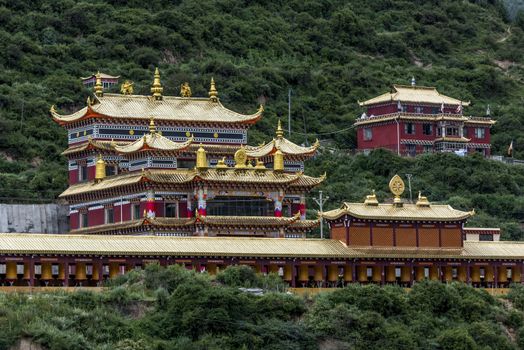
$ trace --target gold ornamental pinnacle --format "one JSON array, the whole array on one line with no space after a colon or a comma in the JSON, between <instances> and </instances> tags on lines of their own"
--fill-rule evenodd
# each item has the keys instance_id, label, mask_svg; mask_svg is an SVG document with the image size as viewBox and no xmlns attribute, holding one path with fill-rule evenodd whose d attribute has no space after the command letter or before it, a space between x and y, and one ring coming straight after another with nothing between
<instances>
[{"instance_id":1,"label":"gold ornamental pinnacle","mask_svg":"<svg viewBox=\"0 0 524 350\"><path fill-rule=\"evenodd\" d=\"M402 179L397 173L394 177L390 180L389 185L390 190L395 197L394 199L394 203L401 203L401 201L400 197L403 193L405 190L405 185Z\"/></svg>"}]
</instances>

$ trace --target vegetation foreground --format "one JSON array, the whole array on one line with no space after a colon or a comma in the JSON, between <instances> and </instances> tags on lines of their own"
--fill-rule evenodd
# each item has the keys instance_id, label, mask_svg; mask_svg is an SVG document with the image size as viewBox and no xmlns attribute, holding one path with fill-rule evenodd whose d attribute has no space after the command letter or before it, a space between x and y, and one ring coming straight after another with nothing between
<instances>
[{"instance_id":1,"label":"vegetation foreground","mask_svg":"<svg viewBox=\"0 0 524 350\"><path fill-rule=\"evenodd\" d=\"M435 282L420 282L409 292L394 286L379 287L374 285L364 286L355 285L311 298L303 298L282 292L283 286L276 275L260 276L247 267L231 267L221 272L216 278L175 266L165 268L151 264L143 271L134 271L115 280L105 291L98 293L82 290L72 293L0 294L0 349L19 349L20 338L34 346L52 350L68 349L270 349L524 349L524 288L515 285L505 299L498 298L460 283L446 284ZM256 295L243 291L239 287L259 287L264 289L264 295Z\"/></svg>"}]
</instances>

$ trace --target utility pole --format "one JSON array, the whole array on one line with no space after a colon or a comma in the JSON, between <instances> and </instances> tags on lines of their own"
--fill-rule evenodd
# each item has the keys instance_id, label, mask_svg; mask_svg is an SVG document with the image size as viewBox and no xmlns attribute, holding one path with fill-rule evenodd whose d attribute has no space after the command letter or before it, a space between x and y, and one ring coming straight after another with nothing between
<instances>
[{"instance_id":1,"label":"utility pole","mask_svg":"<svg viewBox=\"0 0 524 350\"><path fill-rule=\"evenodd\" d=\"M408 186L410 198L410 203L412 203L413 202L412 195L411 178L414 176L412 174L408 173L406 174L405 174L408 179Z\"/></svg>"},{"instance_id":2,"label":"utility pole","mask_svg":"<svg viewBox=\"0 0 524 350\"><path fill-rule=\"evenodd\" d=\"M291 93L292 91L290 87L288 90L288 135L291 135Z\"/></svg>"},{"instance_id":3,"label":"utility pole","mask_svg":"<svg viewBox=\"0 0 524 350\"><path fill-rule=\"evenodd\" d=\"M323 239L324 238L323 233L323 216L322 218L323 210L323 204L329 199L329 195L324 198L323 197L323 191L319 191L319 198L313 198L319 207L320 217L320 231L321 239Z\"/></svg>"}]
</instances>

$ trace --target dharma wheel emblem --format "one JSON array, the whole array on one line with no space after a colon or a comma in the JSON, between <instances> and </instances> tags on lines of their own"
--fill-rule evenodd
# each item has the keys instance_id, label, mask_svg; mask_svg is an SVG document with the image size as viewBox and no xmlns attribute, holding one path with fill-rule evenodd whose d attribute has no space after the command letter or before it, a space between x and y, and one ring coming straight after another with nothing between
<instances>
[{"instance_id":1,"label":"dharma wheel emblem","mask_svg":"<svg viewBox=\"0 0 524 350\"><path fill-rule=\"evenodd\" d=\"M390 180L389 185L390 190L395 196L394 202L396 203L400 203L400 197L403 193L405 190L405 185L403 181L400 176L396 175Z\"/></svg>"},{"instance_id":2,"label":"dharma wheel emblem","mask_svg":"<svg viewBox=\"0 0 524 350\"><path fill-rule=\"evenodd\" d=\"M247 154L243 146L240 149L236 151L234 156L235 162L236 163L235 166L237 168L244 168L246 165L247 158Z\"/></svg>"}]
</instances>

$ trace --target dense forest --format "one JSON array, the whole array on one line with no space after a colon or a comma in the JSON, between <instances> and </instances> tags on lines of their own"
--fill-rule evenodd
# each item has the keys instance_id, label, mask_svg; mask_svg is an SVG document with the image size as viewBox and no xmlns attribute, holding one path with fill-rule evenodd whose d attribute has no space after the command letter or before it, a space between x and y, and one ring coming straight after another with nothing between
<instances>
[{"instance_id":1,"label":"dense forest","mask_svg":"<svg viewBox=\"0 0 524 350\"><path fill-rule=\"evenodd\" d=\"M501 350L524 349L524 288L515 286L506 298L491 297L486 291L474 289L461 283L420 282L410 292L396 286L354 285L314 297L301 297L283 292L279 276L257 276L249 266L230 267L213 277L176 266L162 268L157 265L150 265L143 271L134 271L117 279L110 288L100 293L85 291L30 294L0 294L0 349L18 350L20 338L33 349L64 350L76 349L149 350L308 349L338 350L347 349L376 349ZM238 287L262 287L265 291L261 296L243 291Z\"/></svg>"},{"instance_id":2,"label":"dense forest","mask_svg":"<svg viewBox=\"0 0 524 350\"><path fill-rule=\"evenodd\" d=\"M160 67L166 94L177 95L180 84L188 80L195 96L206 96L210 77L215 77L222 102L230 109L252 113L260 102L266 105L265 117L250 131L250 144L256 144L272 135L279 115L287 119L287 100L289 88L292 96L290 139L298 143L307 143L319 138L324 146L319 156L307 165L308 172L317 174L328 171L328 179L322 190L331 197L327 207L338 206L342 200L359 200L374 187L382 200L387 198L387 179L395 173L413 173L413 196L421 189L432 201L447 201L462 209L476 209L479 214L471 223L507 227L505 237L520 238L524 235L522 227L524 169L473 157L461 158L450 155L431 155L406 160L380 151L368 156L352 156L356 134L350 125L361 112L357 102L388 90L393 83L408 83L413 75L419 85L436 86L442 93L473 102L465 114L484 115L488 104L497 123L493 128L493 154L504 154L510 142L514 139L515 157L524 159L524 15L522 1L468 0L425 1L379 0L370 2L333 0L280 1L276 0L129 1L113 0L101 1L37 0L33 1L0 1L0 107L0 200L20 202L51 201L66 187L66 161L59 153L66 148L66 132L52 122L48 110L55 103L61 112L70 112L82 107L91 91L83 87L79 79L98 70L135 81L135 93L148 94L155 66Z\"/></svg>"}]
</instances>

